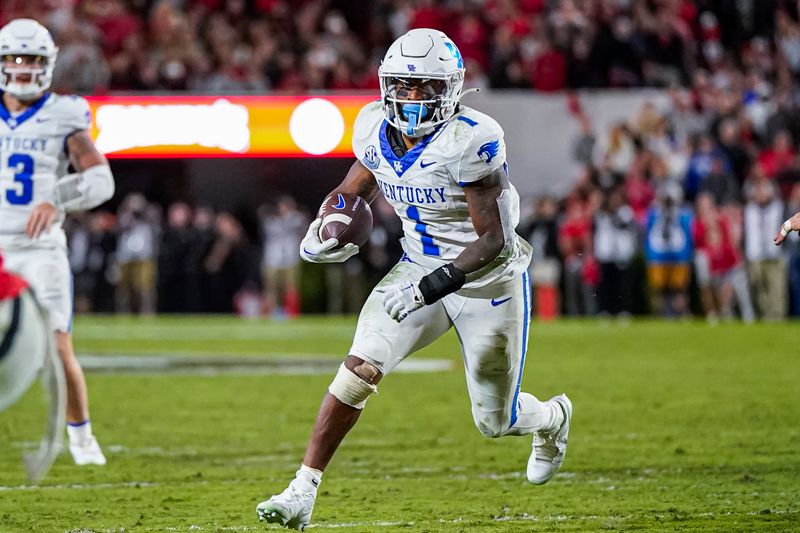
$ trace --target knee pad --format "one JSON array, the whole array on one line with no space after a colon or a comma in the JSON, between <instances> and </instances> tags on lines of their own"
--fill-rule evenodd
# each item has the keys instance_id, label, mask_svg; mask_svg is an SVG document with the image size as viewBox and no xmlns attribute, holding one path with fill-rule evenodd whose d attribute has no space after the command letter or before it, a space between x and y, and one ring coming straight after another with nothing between
<instances>
[{"instance_id":1,"label":"knee pad","mask_svg":"<svg viewBox=\"0 0 800 533\"><path fill-rule=\"evenodd\" d=\"M343 362L340 366L336 375L329 387L328 392L345 404L358 409L363 409L369 396L378 393L377 386L370 384L347 368Z\"/></svg>"}]
</instances>

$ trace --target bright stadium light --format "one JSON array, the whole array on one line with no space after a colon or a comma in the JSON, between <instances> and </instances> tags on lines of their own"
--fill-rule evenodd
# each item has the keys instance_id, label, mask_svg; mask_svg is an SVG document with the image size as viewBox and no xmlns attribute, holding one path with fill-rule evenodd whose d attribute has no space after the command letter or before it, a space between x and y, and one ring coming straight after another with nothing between
<instances>
[{"instance_id":1,"label":"bright stadium light","mask_svg":"<svg viewBox=\"0 0 800 533\"><path fill-rule=\"evenodd\" d=\"M319 98L314 98L305 101L297 106L291 116L289 127L291 138L299 148L308 154L317 155L327 154L336 148L341 141L345 132L345 123L342 114L335 104L325 99Z\"/></svg>"}]
</instances>

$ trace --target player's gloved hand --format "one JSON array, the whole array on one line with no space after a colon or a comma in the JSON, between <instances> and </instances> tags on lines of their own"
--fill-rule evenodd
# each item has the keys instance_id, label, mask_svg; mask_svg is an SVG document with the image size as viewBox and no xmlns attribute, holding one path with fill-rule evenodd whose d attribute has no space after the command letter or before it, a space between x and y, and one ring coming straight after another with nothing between
<instances>
[{"instance_id":1,"label":"player's gloved hand","mask_svg":"<svg viewBox=\"0 0 800 533\"><path fill-rule=\"evenodd\" d=\"M334 238L328 239L322 243L319 236L319 229L323 220L317 218L310 225L306 234L300 245L300 257L306 261L316 263L326 263L343 262L355 255L359 252L359 247L353 243L349 243L340 248L336 248L338 245L338 240Z\"/></svg>"},{"instance_id":2,"label":"player's gloved hand","mask_svg":"<svg viewBox=\"0 0 800 533\"><path fill-rule=\"evenodd\" d=\"M391 318L398 322L402 321L411 313L426 305L418 283L408 280L399 283L393 284L386 287L383 291L385 293L384 300L384 307Z\"/></svg>"}]
</instances>

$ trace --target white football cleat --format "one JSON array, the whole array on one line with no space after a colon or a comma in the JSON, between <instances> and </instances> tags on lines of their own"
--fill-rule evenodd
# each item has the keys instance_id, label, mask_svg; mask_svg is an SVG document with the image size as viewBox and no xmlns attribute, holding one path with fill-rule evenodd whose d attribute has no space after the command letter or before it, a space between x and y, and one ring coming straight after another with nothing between
<instances>
[{"instance_id":1,"label":"white football cleat","mask_svg":"<svg viewBox=\"0 0 800 533\"><path fill-rule=\"evenodd\" d=\"M565 394L561 394L548 400L554 402L562 409L564 416L563 422L559 428L550 432L538 432L534 434L532 450L527 467L527 478L529 482L539 485L543 484L550 480L562 465L566 453L572 408L572 403Z\"/></svg>"},{"instance_id":2,"label":"white football cleat","mask_svg":"<svg viewBox=\"0 0 800 533\"><path fill-rule=\"evenodd\" d=\"M106 459L95 437L91 436L90 438L81 443L70 443L69 449L76 465L82 466L87 465L97 465L101 466L106 464Z\"/></svg>"},{"instance_id":3,"label":"white football cleat","mask_svg":"<svg viewBox=\"0 0 800 533\"><path fill-rule=\"evenodd\" d=\"M301 485L302 481L296 478L289 485L282 493L273 496L267 500L258 504L256 510L260 521L279 524L285 527L302 531L309 525L316 497L315 492L304 490Z\"/></svg>"}]
</instances>

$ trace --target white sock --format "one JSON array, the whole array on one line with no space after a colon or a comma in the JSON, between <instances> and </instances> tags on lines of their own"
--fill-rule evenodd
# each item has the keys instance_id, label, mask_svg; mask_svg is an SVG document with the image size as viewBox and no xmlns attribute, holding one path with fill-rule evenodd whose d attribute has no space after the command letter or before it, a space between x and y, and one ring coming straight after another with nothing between
<instances>
[{"instance_id":1,"label":"white sock","mask_svg":"<svg viewBox=\"0 0 800 533\"><path fill-rule=\"evenodd\" d=\"M538 431L551 431L560 427L564 420L564 415L562 409L554 402L549 401L543 402L539 401L536 397L528 393L520 392L518 397L517 412L517 420L514 425L507 433L510 435L526 435Z\"/></svg>"},{"instance_id":2,"label":"white sock","mask_svg":"<svg viewBox=\"0 0 800 533\"><path fill-rule=\"evenodd\" d=\"M67 422L67 432L70 444L81 444L92 438L92 429L90 420L84 420L86 421L75 423Z\"/></svg>"},{"instance_id":3,"label":"white sock","mask_svg":"<svg viewBox=\"0 0 800 533\"><path fill-rule=\"evenodd\" d=\"M320 485L323 474L323 471L309 467L302 463L300 468L296 473L296 479L300 481L304 489L314 493L316 492Z\"/></svg>"}]
</instances>

